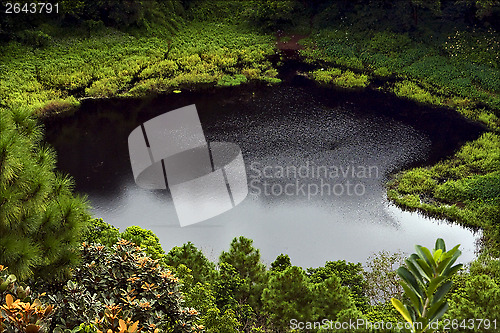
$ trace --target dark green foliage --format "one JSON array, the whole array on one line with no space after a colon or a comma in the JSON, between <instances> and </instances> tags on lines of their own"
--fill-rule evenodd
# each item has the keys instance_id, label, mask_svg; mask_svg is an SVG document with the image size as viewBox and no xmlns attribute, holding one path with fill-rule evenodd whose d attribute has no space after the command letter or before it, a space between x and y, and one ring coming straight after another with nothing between
<instances>
[{"instance_id":1,"label":"dark green foliage","mask_svg":"<svg viewBox=\"0 0 500 333\"><path fill-rule=\"evenodd\" d=\"M500 319L500 264L499 260L486 256L482 256L472 263L468 273L463 274L461 283L453 291L449 299L450 307L446 317L450 319L457 318L487 318L491 321ZM478 330L473 328L458 327L457 332L473 332Z\"/></svg>"},{"instance_id":2,"label":"dark green foliage","mask_svg":"<svg viewBox=\"0 0 500 333\"><path fill-rule=\"evenodd\" d=\"M374 323L377 322L390 322L394 323L394 327L398 322L401 322L400 315L396 309L392 305L389 301L384 302L386 303L381 303L370 307L368 311L367 311L365 315L367 320ZM391 332L388 329L387 332Z\"/></svg>"},{"instance_id":3,"label":"dark green foliage","mask_svg":"<svg viewBox=\"0 0 500 333\"><path fill-rule=\"evenodd\" d=\"M172 248L165 256L163 261L168 265L176 269L181 265L184 265L190 269L193 277L193 283L197 283L199 282L203 284L208 283L213 283L216 275L215 264L207 259L203 253L198 249L197 249L193 243L189 242L179 247Z\"/></svg>"},{"instance_id":4,"label":"dark green foliage","mask_svg":"<svg viewBox=\"0 0 500 333\"><path fill-rule=\"evenodd\" d=\"M307 268L307 274L312 283L320 283L332 277L337 277L341 280L341 285L349 288L351 298L352 298L355 305L359 310L363 311L367 309L368 305L368 299L366 295L366 282L363 275L363 269L360 263L355 264L346 262L345 260L339 261L327 261L324 267L314 268Z\"/></svg>"},{"instance_id":5,"label":"dark green foliage","mask_svg":"<svg viewBox=\"0 0 500 333\"><path fill-rule=\"evenodd\" d=\"M161 267L158 262L145 255L138 247L126 240L121 240L110 249L102 245L83 245L81 249L82 259L81 266L75 270L71 279L59 293L49 297L52 303L60 305L57 317L53 318L55 324L60 327L73 328L83 322L94 322L98 327L106 322L103 311L115 315L117 324L119 319L132 322L139 321L139 328L152 332L156 328L164 332L187 332L200 331L194 323L197 319L197 311L184 307L181 298L178 279L169 271Z\"/></svg>"},{"instance_id":6,"label":"dark green foliage","mask_svg":"<svg viewBox=\"0 0 500 333\"><path fill-rule=\"evenodd\" d=\"M222 309L233 309L238 308L239 302L236 296L240 291L244 283L244 281L239 275L235 268L231 265L227 263L221 263L219 266L219 273L217 278L214 282L214 289L216 293L216 298L218 307Z\"/></svg>"},{"instance_id":7,"label":"dark green foliage","mask_svg":"<svg viewBox=\"0 0 500 333\"><path fill-rule=\"evenodd\" d=\"M159 239L154 233L150 230L143 229L137 226L126 227L125 231L120 234L121 238L128 240L142 248L145 253L154 260L163 258L165 254L160 244Z\"/></svg>"},{"instance_id":8,"label":"dark green foliage","mask_svg":"<svg viewBox=\"0 0 500 333\"><path fill-rule=\"evenodd\" d=\"M120 233L118 229L105 222L100 218L95 218L89 221L89 225L82 237L82 241L91 244L95 243L105 245L109 247L113 246L120 238Z\"/></svg>"},{"instance_id":9,"label":"dark green foliage","mask_svg":"<svg viewBox=\"0 0 500 333\"><path fill-rule=\"evenodd\" d=\"M247 9L245 10L244 15L250 22L252 22L258 26L270 30L292 28L297 22L297 13L303 9L300 3L294 0L280 0L276 1L270 0L258 0L256 1L247 1L249 5Z\"/></svg>"},{"instance_id":10,"label":"dark green foliage","mask_svg":"<svg viewBox=\"0 0 500 333\"><path fill-rule=\"evenodd\" d=\"M271 262L271 271L281 272L288 268L289 267L291 267L291 262L290 257L286 254L280 254L272 264Z\"/></svg>"},{"instance_id":11,"label":"dark green foliage","mask_svg":"<svg viewBox=\"0 0 500 333\"><path fill-rule=\"evenodd\" d=\"M284 330L290 326L290 320L295 319L298 321L321 321L322 319L335 320L340 319L340 314L349 310L354 311L355 307L349 295L349 290L341 285L341 280L336 276L329 277L317 283L312 283L301 267L291 266L282 271L278 271L271 273L268 283L262 294L263 306L272 325L279 329ZM357 313L356 317L358 317L361 314Z\"/></svg>"},{"instance_id":12,"label":"dark green foliage","mask_svg":"<svg viewBox=\"0 0 500 333\"><path fill-rule=\"evenodd\" d=\"M263 292L262 297L264 310L269 313L269 318L273 325L279 328L284 329L288 327L291 319L296 319L299 321L304 321L310 318L312 295L309 285L308 279L304 271L300 267L292 266L283 271L272 274L266 287Z\"/></svg>"},{"instance_id":13,"label":"dark green foliage","mask_svg":"<svg viewBox=\"0 0 500 333\"><path fill-rule=\"evenodd\" d=\"M256 311L260 306L260 300L266 280L266 270L265 265L261 262L260 251L253 247L253 241L240 235L239 239L235 237L231 243L229 251L221 253L219 260L219 265L222 265L223 263L231 265L235 269L237 274L242 280L242 284L235 293L236 300L247 303Z\"/></svg>"},{"instance_id":14,"label":"dark green foliage","mask_svg":"<svg viewBox=\"0 0 500 333\"><path fill-rule=\"evenodd\" d=\"M234 333L238 332L241 325L237 318L238 309L233 302L226 302L231 297L231 293L234 289L223 291L224 288L223 283L228 280L215 280L211 283L205 283L197 282L198 279L192 275L192 270L181 264L176 267L176 274L180 279L186 307L196 308L199 313L199 319L196 323L205 327L204 331L208 333ZM221 283L216 282L221 281Z\"/></svg>"},{"instance_id":15,"label":"dark green foliage","mask_svg":"<svg viewBox=\"0 0 500 333\"><path fill-rule=\"evenodd\" d=\"M28 109L2 110L0 114L0 232L0 261L22 280L36 272L39 278L54 278L68 273L69 268L78 261L77 249L80 238L80 233L89 217L86 212L87 206L84 200L73 196L72 191L72 179L55 173L55 154L52 149L41 144L42 130Z\"/></svg>"}]
</instances>

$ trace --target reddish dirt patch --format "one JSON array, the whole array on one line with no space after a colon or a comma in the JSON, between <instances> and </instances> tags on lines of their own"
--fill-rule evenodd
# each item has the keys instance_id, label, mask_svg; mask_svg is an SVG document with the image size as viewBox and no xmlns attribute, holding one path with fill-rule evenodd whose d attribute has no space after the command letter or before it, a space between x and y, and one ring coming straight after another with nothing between
<instances>
[{"instance_id":1,"label":"reddish dirt patch","mask_svg":"<svg viewBox=\"0 0 500 333\"><path fill-rule=\"evenodd\" d=\"M301 44L300 46L297 42L304 38L309 37L306 35L292 34L290 35L285 33L279 30L276 34L277 40L276 44L278 49L281 50L298 50L303 48ZM282 39L284 39L287 41L282 41Z\"/></svg>"}]
</instances>

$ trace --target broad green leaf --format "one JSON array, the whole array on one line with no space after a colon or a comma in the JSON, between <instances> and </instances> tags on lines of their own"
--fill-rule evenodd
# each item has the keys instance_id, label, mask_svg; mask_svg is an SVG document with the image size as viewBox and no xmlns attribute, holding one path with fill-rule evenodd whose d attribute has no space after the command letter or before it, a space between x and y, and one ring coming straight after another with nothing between
<instances>
[{"instance_id":1,"label":"broad green leaf","mask_svg":"<svg viewBox=\"0 0 500 333\"><path fill-rule=\"evenodd\" d=\"M457 245L453 248L445 253L443 256L446 257L451 257L457 252L460 245L459 243L458 245Z\"/></svg>"},{"instance_id":2,"label":"broad green leaf","mask_svg":"<svg viewBox=\"0 0 500 333\"><path fill-rule=\"evenodd\" d=\"M419 258L417 261L418 266L420 266L425 273L424 277L426 277L429 282L432 279L433 275L432 269L429 266L425 260Z\"/></svg>"},{"instance_id":3,"label":"broad green leaf","mask_svg":"<svg viewBox=\"0 0 500 333\"><path fill-rule=\"evenodd\" d=\"M442 258L443 260L439 263L436 269L437 274L441 275L442 272L448 267L449 267L450 262L452 258L450 257L446 257L448 258L443 259L444 255L443 253Z\"/></svg>"},{"instance_id":4,"label":"broad green leaf","mask_svg":"<svg viewBox=\"0 0 500 333\"><path fill-rule=\"evenodd\" d=\"M436 290L441 283L448 277L445 276L439 276L436 278L432 279L430 283L426 292L428 297L430 298Z\"/></svg>"},{"instance_id":5,"label":"broad green leaf","mask_svg":"<svg viewBox=\"0 0 500 333\"><path fill-rule=\"evenodd\" d=\"M443 300L442 302L438 302L433 305L429 310L427 317L427 319L428 317L430 322L437 320L439 320L442 316L447 310L449 306L447 302Z\"/></svg>"},{"instance_id":6,"label":"broad green leaf","mask_svg":"<svg viewBox=\"0 0 500 333\"><path fill-rule=\"evenodd\" d=\"M443 252L441 249L439 249L435 251L433 255L434 262L435 262L437 266L440 261L441 259L441 256Z\"/></svg>"},{"instance_id":7,"label":"broad green leaf","mask_svg":"<svg viewBox=\"0 0 500 333\"><path fill-rule=\"evenodd\" d=\"M457 265L450 267L449 267L443 272L443 276L451 277L453 275L459 270L463 267L463 264L457 264Z\"/></svg>"},{"instance_id":8,"label":"broad green leaf","mask_svg":"<svg viewBox=\"0 0 500 333\"><path fill-rule=\"evenodd\" d=\"M452 281L447 281L438 288L435 293L434 296L432 303L433 304L434 304L438 301L442 300L444 296L450 289L452 285Z\"/></svg>"},{"instance_id":9,"label":"broad green leaf","mask_svg":"<svg viewBox=\"0 0 500 333\"><path fill-rule=\"evenodd\" d=\"M423 306L422 301L420 297L413 288L413 287L409 286L404 280L400 280L402 281L399 281L403 288L405 292L405 293L409 298L413 305L413 309L417 310L419 316L421 315L422 307Z\"/></svg>"},{"instance_id":10,"label":"broad green leaf","mask_svg":"<svg viewBox=\"0 0 500 333\"><path fill-rule=\"evenodd\" d=\"M409 271L414 275L417 280L418 281L423 284L424 281L420 272L415 266L415 262L408 259L406 259L405 262L407 266Z\"/></svg>"},{"instance_id":11,"label":"broad green leaf","mask_svg":"<svg viewBox=\"0 0 500 333\"><path fill-rule=\"evenodd\" d=\"M432 255L430 251L425 247L424 247L417 245L417 247L423 255L423 258L421 259L425 259L431 268L434 270L436 266L436 264Z\"/></svg>"},{"instance_id":12,"label":"broad green leaf","mask_svg":"<svg viewBox=\"0 0 500 333\"><path fill-rule=\"evenodd\" d=\"M424 294L417 281L414 275L406 268L402 266L402 267L398 268L396 272L406 283L414 289L416 293L418 293L423 298Z\"/></svg>"},{"instance_id":13,"label":"broad green leaf","mask_svg":"<svg viewBox=\"0 0 500 333\"><path fill-rule=\"evenodd\" d=\"M408 260L412 263L414 267L420 274L422 280L422 284L424 284L424 277L428 282L430 279L430 278L417 261L420 260L422 260L416 254L412 254L409 258Z\"/></svg>"},{"instance_id":14,"label":"broad green leaf","mask_svg":"<svg viewBox=\"0 0 500 333\"><path fill-rule=\"evenodd\" d=\"M438 238L436 241L435 247L436 249L440 249L443 251L441 252L446 252L446 249L444 240L442 238Z\"/></svg>"},{"instance_id":15,"label":"broad green leaf","mask_svg":"<svg viewBox=\"0 0 500 333\"><path fill-rule=\"evenodd\" d=\"M412 323L412 320L410 314L406 308L404 306L402 302L397 299L393 298L391 298L391 302L392 304L396 309L403 317L407 322Z\"/></svg>"}]
</instances>

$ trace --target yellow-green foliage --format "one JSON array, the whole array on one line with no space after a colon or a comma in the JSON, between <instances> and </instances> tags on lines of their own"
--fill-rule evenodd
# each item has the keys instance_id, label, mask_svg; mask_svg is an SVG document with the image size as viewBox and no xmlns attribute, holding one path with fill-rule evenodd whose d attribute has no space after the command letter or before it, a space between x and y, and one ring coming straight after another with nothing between
<instances>
[{"instance_id":1,"label":"yellow-green foliage","mask_svg":"<svg viewBox=\"0 0 500 333\"><path fill-rule=\"evenodd\" d=\"M385 78L390 77L392 74L392 72L385 67L382 67L375 69L373 72L374 75L378 77Z\"/></svg>"},{"instance_id":2,"label":"yellow-green foliage","mask_svg":"<svg viewBox=\"0 0 500 333\"><path fill-rule=\"evenodd\" d=\"M328 70L321 69L310 72L314 80L322 84L327 84L332 82L334 77L335 77L339 76L342 72L340 69L336 68L326 69Z\"/></svg>"},{"instance_id":3,"label":"yellow-green foliage","mask_svg":"<svg viewBox=\"0 0 500 333\"><path fill-rule=\"evenodd\" d=\"M396 179L389 183L388 197L397 204L410 209L420 209L432 215L456 220L470 226L478 226L483 228L486 244L490 245L487 250L498 249L500 232L497 221L500 211L500 135L488 131L478 139L465 145L451 158L428 168L418 168L403 172Z\"/></svg>"},{"instance_id":4,"label":"yellow-green foliage","mask_svg":"<svg viewBox=\"0 0 500 333\"><path fill-rule=\"evenodd\" d=\"M397 96L411 99L421 103L430 104L435 104L439 105L442 104L441 98L432 94L428 91L422 88L413 82L409 81L404 81L396 83L394 88L394 92Z\"/></svg>"},{"instance_id":5,"label":"yellow-green foliage","mask_svg":"<svg viewBox=\"0 0 500 333\"><path fill-rule=\"evenodd\" d=\"M238 77L238 81L243 82L247 79L276 82L277 73L267 59L276 52L272 37L231 25L214 22L202 22L185 26L172 37L154 38L155 31L142 32L143 36L133 36L108 28L90 38L70 37L55 39L46 47L36 49L14 42L3 45L0 57L0 101L10 107L26 106L42 115L73 110L78 104L78 98L86 97L141 96L156 92L171 91L185 86L189 87L200 83L211 84L227 81L227 76Z\"/></svg>"},{"instance_id":6,"label":"yellow-green foliage","mask_svg":"<svg viewBox=\"0 0 500 333\"><path fill-rule=\"evenodd\" d=\"M406 172L404 177L399 180L398 186L398 190L402 193L406 194L419 193L423 193L428 192L433 190L437 183L435 179L431 178L435 175L432 170L424 168L416 168Z\"/></svg>"},{"instance_id":7,"label":"yellow-green foliage","mask_svg":"<svg viewBox=\"0 0 500 333\"><path fill-rule=\"evenodd\" d=\"M331 68L326 70L322 69L317 70L310 72L310 73L314 80L322 84L331 84L342 87L349 88L366 87L369 83L368 76L363 74L357 74L351 71L347 70L342 72L342 70L338 68Z\"/></svg>"},{"instance_id":8,"label":"yellow-green foliage","mask_svg":"<svg viewBox=\"0 0 500 333\"><path fill-rule=\"evenodd\" d=\"M340 76L334 78L332 82L334 84L343 87L351 88L362 87L366 87L369 83L368 76L363 74L357 74L348 70L344 71Z\"/></svg>"}]
</instances>

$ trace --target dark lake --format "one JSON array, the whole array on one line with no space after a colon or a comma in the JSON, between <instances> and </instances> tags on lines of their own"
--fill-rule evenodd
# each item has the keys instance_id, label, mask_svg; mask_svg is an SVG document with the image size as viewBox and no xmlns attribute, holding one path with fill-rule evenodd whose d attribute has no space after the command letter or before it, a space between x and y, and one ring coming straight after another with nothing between
<instances>
[{"instance_id":1,"label":"dark lake","mask_svg":"<svg viewBox=\"0 0 500 333\"><path fill-rule=\"evenodd\" d=\"M141 100L86 100L74 116L46 121L47 140L58 151L58 168L74 177L77 192L87 195L94 215L123 230L133 225L152 230L160 239L165 250L192 240L213 261L228 247L234 237L242 235L253 239L256 247L260 249L264 262L269 264L281 253L289 253L293 264L308 267L324 265L325 261L342 259L365 263L368 256L380 250L413 252L414 243L432 247L437 237L443 237L449 246L461 243L464 263L473 259L476 240L480 235L462 227L415 213L404 212L387 201L385 184L396 171L409 167L429 165L452 154L465 142L477 138L484 129L449 110L425 107L375 91L355 92L319 88L312 85L288 83L276 86L249 86L180 93ZM166 190L143 190L135 184L129 159L128 136L133 129L155 116L191 104L196 104L207 141L235 142L241 148L249 184L249 194L243 202L231 210L198 224L180 228L170 192ZM301 169L300 176L292 171Z\"/></svg>"}]
</instances>

